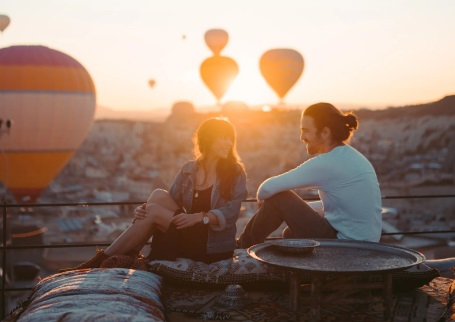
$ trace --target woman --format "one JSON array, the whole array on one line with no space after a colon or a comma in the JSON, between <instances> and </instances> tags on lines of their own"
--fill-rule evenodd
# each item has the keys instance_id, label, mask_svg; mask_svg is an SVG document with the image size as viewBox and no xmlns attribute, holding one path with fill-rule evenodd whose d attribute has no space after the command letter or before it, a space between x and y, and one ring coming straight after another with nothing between
<instances>
[{"instance_id":1,"label":"woman","mask_svg":"<svg viewBox=\"0 0 455 322\"><path fill-rule=\"evenodd\" d=\"M186 163L178 173L169 192L159 189L153 191L146 203L135 209L133 223L105 250L98 251L93 258L76 267L59 271L99 267L104 260L114 255L126 255L137 254L147 241L153 236L149 259L172 259L183 257L208 263L230 258L235 248L236 222L239 215L241 203L247 197L246 176L236 149L236 136L234 126L225 118L212 118L202 123L193 136L195 160Z\"/></svg>"}]
</instances>

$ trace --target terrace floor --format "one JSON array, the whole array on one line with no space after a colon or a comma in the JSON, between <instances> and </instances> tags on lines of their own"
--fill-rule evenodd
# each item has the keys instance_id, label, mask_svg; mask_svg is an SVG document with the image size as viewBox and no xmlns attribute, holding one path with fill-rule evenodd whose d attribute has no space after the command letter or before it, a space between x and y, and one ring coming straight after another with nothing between
<instances>
[{"instance_id":1,"label":"terrace floor","mask_svg":"<svg viewBox=\"0 0 455 322\"><path fill-rule=\"evenodd\" d=\"M213 321L217 320L253 322L260 321L295 321L290 311L289 298L289 290L285 288L270 290L247 290L248 300L242 308L234 310L218 309L217 300L223 289L202 289L168 286L163 295L167 311L168 322L191 321ZM387 321L394 322L437 322L453 321L445 317L447 306L449 288L454 279L443 277L438 277L428 284L415 290L403 293L393 293L392 317ZM358 304L338 306L322 306L320 312L320 321L355 322L368 322L385 321L383 313L384 304L380 301L372 304ZM309 321L309 306L301 303L298 321Z\"/></svg>"}]
</instances>

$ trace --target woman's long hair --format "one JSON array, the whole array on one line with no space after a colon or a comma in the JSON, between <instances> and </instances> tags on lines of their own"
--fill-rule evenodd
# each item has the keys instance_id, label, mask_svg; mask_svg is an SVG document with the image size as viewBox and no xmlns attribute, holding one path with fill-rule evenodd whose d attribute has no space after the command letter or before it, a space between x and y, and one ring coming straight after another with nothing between
<instances>
[{"instance_id":1,"label":"woman's long hair","mask_svg":"<svg viewBox=\"0 0 455 322\"><path fill-rule=\"evenodd\" d=\"M244 168L237 151L236 144L236 134L233 124L226 118L218 117L209 119L203 122L196 131L193 136L194 152L195 157L201 164L215 140L220 137L229 137L232 141L233 144L226 159L220 159L217 164L216 173L217 177L220 181L220 192L224 199L229 199L234 180L238 173L239 167Z\"/></svg>"}]
</instances>

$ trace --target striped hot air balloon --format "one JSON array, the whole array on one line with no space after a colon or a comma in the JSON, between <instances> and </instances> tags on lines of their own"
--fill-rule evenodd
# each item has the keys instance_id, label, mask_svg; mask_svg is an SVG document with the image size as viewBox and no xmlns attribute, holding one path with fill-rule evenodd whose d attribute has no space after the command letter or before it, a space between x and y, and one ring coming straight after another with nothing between
<instances>
[{"instance_id":1,"label":"striped hot air balloon","mask_svg":"<svg viewBox=\"0 0 455 322\"><path fill-rule=\"evenodd\" d=\"M18 202L35 200L71 158L90 130L94 117L96 102L96 96L94 84L88 72L78 61L66 54L44 46L13 46L0 49L0 119L11 120L12 124L8 133L0 134L0 179L12 192Z\"/></svg>"}]
</instances>

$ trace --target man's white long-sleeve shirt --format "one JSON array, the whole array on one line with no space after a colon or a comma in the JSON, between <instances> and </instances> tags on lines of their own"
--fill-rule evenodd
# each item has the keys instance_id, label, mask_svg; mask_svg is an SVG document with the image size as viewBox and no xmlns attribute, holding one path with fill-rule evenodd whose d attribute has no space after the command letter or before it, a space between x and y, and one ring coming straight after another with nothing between
<instances>
[{"instance_id":1,"label":"man's white long-sleeve shirt","mask_svg":"<svg viewBox=\"0 0 455 322\"><path fill-rule=\"evenodd\" d=\"M379 185L376 174L372 165L360 152L348 145L335 147L331 152L321 154L310 159L294 169L282 174L268 179L260 185L257 194L258 200L265 200L279 192L298 188L309 189L317 189L323 205L323 215L338 233L337 238L342 239L352 239L378 242L381 236L382 224L382 218L381 209L382 205Z\"/></svg>"}]
</instances>

